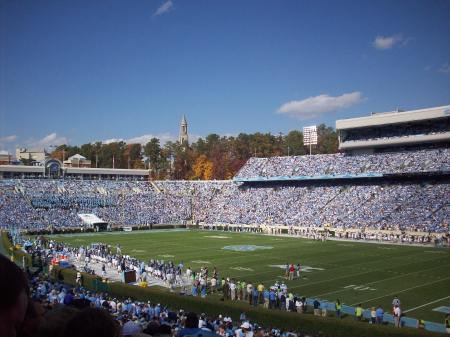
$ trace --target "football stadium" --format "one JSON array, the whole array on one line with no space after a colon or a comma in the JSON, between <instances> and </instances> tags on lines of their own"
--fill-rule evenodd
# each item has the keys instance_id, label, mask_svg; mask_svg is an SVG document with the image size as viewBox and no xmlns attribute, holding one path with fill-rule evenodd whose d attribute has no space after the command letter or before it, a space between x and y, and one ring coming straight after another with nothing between
<instances>
[{"instance_id":1,"label":"football stadium","mask_svg":"<svg viewBox=\"0 0 450 337\"><path fill-rule=\"evenodd\" d=\"M94 308L90 315L106 321L112 317L121 321L124 336L142 332L152 335L176 334L181 328L194 330L193 335L267 334L274 336L430 336L446 332L450 310L450 106L417 110L398 111L336 121L339 153L292 156L250 157L230 180L153 180L148 170L65 167L58 159L50 158L41 166L0 165L0 224L2 231L2 251L15 265L2 260L2 289L16 284L9 277L23 267L29 278L31 298L46 306L69 305ZM304 131L304 144L317 145L315 127ZM107 309L111 316L105 317L95 309L100 307ZM193 321L198 327L183 325L183 321Z\"/></svg>"},{"instance_id":2,"label":"football stadium","mask_svg":"<svg viewBox=\"0 0 450 337\"><path fill-rule=\"evenodd\" d=\"M0 337L450 337L450 0L369 1L335 0L193 0L74 0L0 0Z\"/></svg>"}]
</instances>

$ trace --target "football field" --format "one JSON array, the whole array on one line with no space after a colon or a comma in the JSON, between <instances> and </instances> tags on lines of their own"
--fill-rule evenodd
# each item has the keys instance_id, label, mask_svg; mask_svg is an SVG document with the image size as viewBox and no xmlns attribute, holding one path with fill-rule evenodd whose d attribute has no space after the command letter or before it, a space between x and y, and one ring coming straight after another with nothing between
<instances>
[{"instance_id":1,"label":"football field","mask_svg":"<svg viewBox=\"0 0 450 337\"><path fill-rule=\"evenodd\" d=\"M210 270L217 266L220 278L229 277L255 283L261 282L267 287L272 285L278 280L286 283L289 290L298 295L334 301L337 297L345 304L355 306L360 303L365 308L380 305L388 312L395 294L399 297L406 316L443 323L445 307L450 310L450 250L443 248L420 247L340 241L321 242L305 239L233 232L185 230L156 230L151 231L118 232L91 234L55 235L51 237L75 246L84 245L94 242L100 242L116 246L119 242L124 253L145 261L151 258L184 263L185 266L197 270L202 266L208 266ZM284 280L284 267L286 263L300 263L302 267L301 278L290 281Z\"/></svg>"}]
</instances>

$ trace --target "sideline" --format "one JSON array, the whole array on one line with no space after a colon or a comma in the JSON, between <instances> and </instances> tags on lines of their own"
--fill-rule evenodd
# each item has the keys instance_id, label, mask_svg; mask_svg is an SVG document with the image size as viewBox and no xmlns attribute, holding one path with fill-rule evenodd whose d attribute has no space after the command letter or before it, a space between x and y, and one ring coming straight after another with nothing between
<instances>
[{"instance_id":1,"label":"sideline","mask_svg":"<svg viewBox=\"0 0 450 337\"><path fill-rule=\"evenodd\" d=\"M446 299L450 298L450 296L446 296L448 297L444 297L440 299L430 302L424 304L407 310L403 311L403 313L405 313L410 312L423 307L439 302Z\"/></svg>"},{"instance_id":2,"label":"sideline","mask_svg":"<svg viewBox=\"0 0 450 337\"><path fill-rule=\"evenodd\" d=\"M358 305L356 304L362 303L366 303L371 301L389 296L391 296L408 291L414 289L433 284L441 282L450 279L450 277L448 277L438 280L432 282L424 283L420 285L408 288L394 292L377 297L369 299L365 301L360 301L349 305L351 306Z\"/></svg>"},{"instance_id":3,"label":"sideline","mask_svg":"<svg viewBox=\"0 0 450 337\"><path fill-rule=\"evenodd\" d=\"M366 243L384 245L402 246L419 247L423 247L434 248L438 249L445 248L450 250L448 244L441 247L437 247L432 243L421 243L423 244L416 243L412 243L392 242L388 241L368 240L361 239L361 240L352 239L348 239L333 237L329 237L324 241L331 241L348 242L365 244ZM304 236L300 236L287 234L273 234L261 233L249 232L241 231L243 232L233 231L215 230L195 228L189 228L188 226L187 230L192 230L206 232L228 233L235 234L243 234L264 236L275 237L283 237L295 239L304 239L312 241L323 242L320 240L316 240L312 238Z\"/></svg>"},{"instance_id":4,"label":"sideline","mask_svg":"<svg viewBox=\"0 0 450 337\"><path fill-rule=\"evenodd\" d=\"M447 246L437 247L432 243L425 244L413 243L392 242L388 241L367 240L361 239L362 240L350 239L339 238L333 237L329 237L325 241L329 241L348 242L365 244L367 243L372 244L389 245L400 246L405 247L403 246L417 247L440 248L450 248ZM314 240L314 239L302 236L298 236L286 234L259 234L262 235L280 237L288 237L293 238L304 239L321 242L321 240ZM259 233L254 233L257 234Z\"/></svg>"},{"instance_id":5,"label":"sideline","mask_svg":"<svg viewBox=\"0 0 450 337\"><path fill-rule=\"evenodd\" d=\"M361 286L365 286L385 281L404 277L409 275L431 270L442 267L442 265L438 265L440 266L436 266L429 268L423 269L412 272L386 278L371 282L367 283L361 284ZM334 293L345 291L352 290L352 288L345 288L337 290L321 294L312 296L313 298L315 297L319 297L327 295ZM446 266L450 264L448 264L443 265Z\"/></svg>"},{"instance_id":6,"label":"sideline","mask_svg":"<svg viewBox=\"0 0 450 337\"><path fill-rule=\"evenodd\" d=\"M62 233L45 235L47 237L52 238L56 238L60 237L62 238L67 237L84 236L91 237L89 236L106 235L125 235L142 234L151 233L174 232L185 232L190 230L183 228L174 228L170 229L164 229L142 230L135 230L130 232L118 231L111 231L93 232L89 232L67 233L66 234ZM29 235L31 234L26 234Z\"/></svg>"}]
</instances>

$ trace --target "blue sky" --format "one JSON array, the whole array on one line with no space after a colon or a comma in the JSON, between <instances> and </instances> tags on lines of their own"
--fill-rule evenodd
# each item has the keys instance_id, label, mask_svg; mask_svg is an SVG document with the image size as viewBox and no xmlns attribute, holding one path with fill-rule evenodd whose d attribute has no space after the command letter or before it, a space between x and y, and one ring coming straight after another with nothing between
<instances>
[{"instance_id":1,"label":"blue sky","mask_svg":"<svg viewBox=\"0 0 450 337\"><path fill-rule=\"evenodd\" d=\"M396 108L413 109L450 104L450 1L444 1L193 1L180 0L86 1L26 1L0 0L0 150L13 150L17 146L39 147L67 143L74 145L98 140L119 139L142 142L152 136L158 136L165 140L176 138L182 113L187 115L190 134L202 137L210 133L235 134L242 132L284 132L322 122L333 126L336 119L367 115L373 111L389 111Z\"/></svg>"}]
</instances>

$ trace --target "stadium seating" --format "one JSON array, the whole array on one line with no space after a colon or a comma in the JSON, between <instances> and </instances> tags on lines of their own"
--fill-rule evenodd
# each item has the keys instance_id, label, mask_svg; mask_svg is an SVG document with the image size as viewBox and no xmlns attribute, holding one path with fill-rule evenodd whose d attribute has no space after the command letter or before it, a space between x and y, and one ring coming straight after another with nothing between
<instances>
[{"instance_id":1,"label":"stadium seating","mask_svg":"<svg viewBox=\"0 0 450 337\"><path fill-rule=\"evenodd\" d=\"M448 171L450 168L450 149L425 149L416 151L392 152L352 156L344 154L335 154L303 156L260 158L251 158L242 168L235 177L237 178L282 177L340 175L371 173L392 174L425 172Z\"/></svg>"},{"instance_id":2,"label":"stadium seating","mask_svg":"<svg viewBox=\"0 0 450 337\"><path fill-rule=\"evenodd\" d=\"M0 180L0 224L1 228L16 227L30 229L46 228L50 226L63 228L80 227L82 223L77 213L93 213L106 222L125 226L178 223L191 219L208 223L259 224L299 226L321 226L328 224L336 228L381 229L443 233L448 232L450 204L450 189L445 180L421 180L409 182L380 179L373 181L339 183L331 180L300 185L278 184L267 186L255 184L245 184L235 181L156 181L152 183L137 181L39 180ZM450 171L450 149L433 149L408 152L384 153L375 155L349 156L340 154L291 157L251 158L236 176L242 178L283 176L288 177L372 172L395 175L409 173L424 174L432 172L438 175Z\"/></svg>"}]
</instances>

